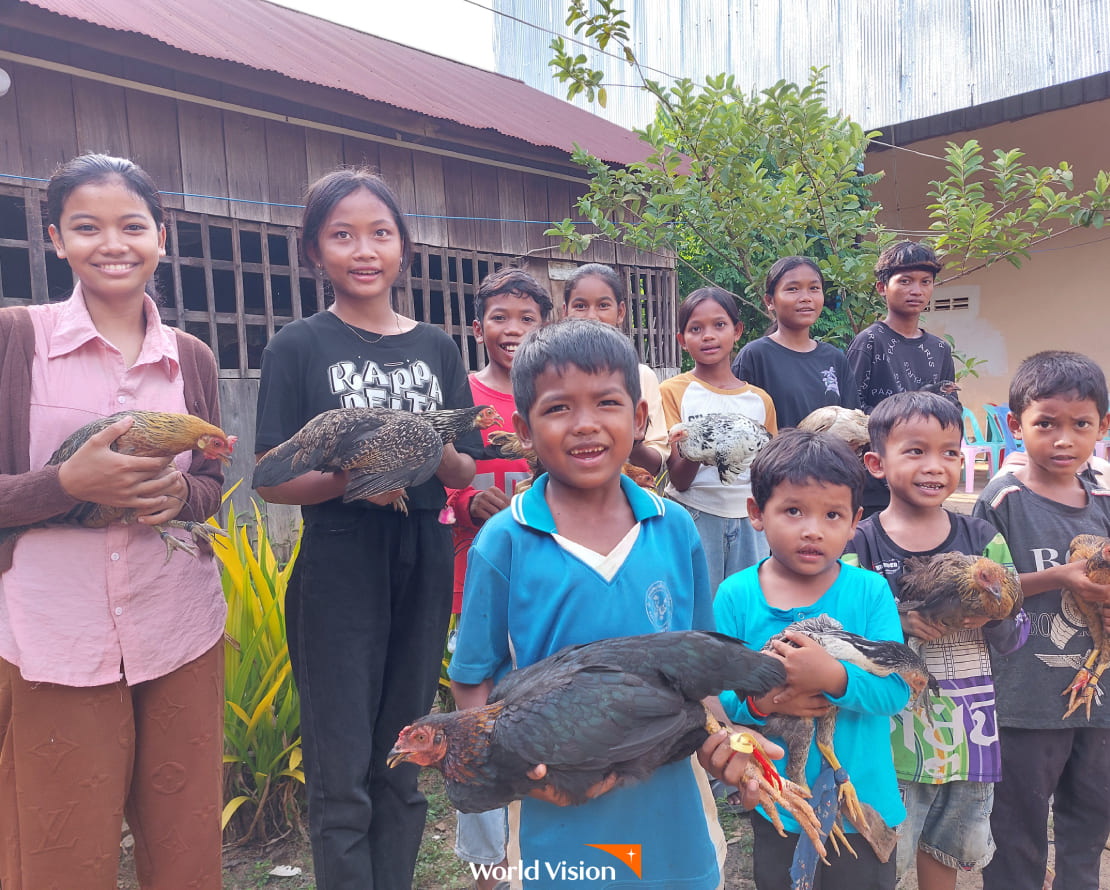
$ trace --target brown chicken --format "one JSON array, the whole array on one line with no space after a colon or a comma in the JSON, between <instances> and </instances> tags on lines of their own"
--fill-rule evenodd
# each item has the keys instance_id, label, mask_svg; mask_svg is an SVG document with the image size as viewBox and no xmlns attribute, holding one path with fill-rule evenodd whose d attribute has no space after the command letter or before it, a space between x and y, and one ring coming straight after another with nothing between
<instances>
[{"instance_id":1,"label":"brown chicken","mask_svg":"<svg viewBox=\"0 0 1110 890\"><path fill-rule=\"evenodd\" d=\"M1016 616L1022 607L1023 594L1016 576L999 564L985 557L951 552L927 557L911 557L905 561L899 589L899 613L916 612L929 621L944 627L948 634L962 629L964 618L983 618L999 620ZM925 643L912 635L906 643L919 654Z\"/></svg>"},{"instance_id":2,"label":"brown chicken","mask_svg":"<svg viewBox=\"0 0 1110 890\"><path fill-rule=\"evenodd\" d=\"M135 410L115 414L87 424L70 435L53 453L46 465L59 465L71 457L92 436L125 417L134 419L131 428L116 439L111 448L119 453L141 457L157 457L169 459L185 451L201 451L206 458L229 463L237 437L227 435L223 430L193 415ZM0 543L17 537L29 529L51 525L78 525L90 528L102 528L114 523L126 523L134 520L134 510L84 502L64 514L34 525L0 529ZM167 531L167 527L178 527L186 530L196 542L210 542L212 534L221 534L220 530L206 523L174 520L154 527L167 545L167 561L175 550L180 549L196 557L198 552L194 543L176 538Z\"/></svg>"},{"instance_id":3,"label":"brown chicken","mask_svg":"<svg viewBox=\"0 0 1110 890\"><path fill-rule=\"evenodd\" d=\"M342 408L325 411L308 421L296 434L261 457L256 465L252 481L253 488L276 486L312 470L330 472L348 471L349 477L342 500L346 503L417 485L431 478L439 466L444 447L471 429L486 429L503 421L490 405L418 413L382 408Z\"/></svg>"},{"instance_id":4,"label":"brown chicken","mask_svg":"<svg viewBox=\"0 0 1110 890\"><path fill-rule=\"evenodd\" d=\"M857 454L861 459L869 448L868 416L860 409L850 409L838 406L824 406L813 411L798 423L797 428L813 432L828 432L846 442Z\"/></svg>"},{"instance_id":5,"label":"brown chicken","mask_svg":"<svg viewBox=\"0 0 1110 890\"><path fill-rule=\"evenodd\" d=\"M1062 718L1066 718L1085 705L1086 718L1090 719L1092 703L1101 677L1110 664L1110 637L1105 630L1103 620L1103 604L1088 602L1080 595L1065 588L1062 592L1062 599L1068 600L1078 613L1083 616L1092 639L1092 649L1072 682L1061 694L1069 696L1068 706ZM1086 560L1086 575L1093 583L1110 584L1110 540L1096 535L1078 535L1072 541L1069 548L1069 562Z\"/></svg>"}]
</instances>

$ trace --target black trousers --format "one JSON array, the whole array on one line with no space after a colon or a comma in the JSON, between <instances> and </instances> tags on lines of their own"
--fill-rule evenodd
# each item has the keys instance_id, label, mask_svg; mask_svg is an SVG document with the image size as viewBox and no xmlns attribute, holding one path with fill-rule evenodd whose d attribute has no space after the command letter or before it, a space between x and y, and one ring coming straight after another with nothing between
<instances>
[{"instance_id":1,"label":"black trousers","mask_svg":"<svg viewBox=\"0 0 1110 890\"><path fill-rule=\"evenodd\" d=\"M408 764L389 770L385 760L401 729L429 710L436 689L451 605L453 554L450 531L438 522L436 511L414 510L409 518L394 511L366 511L356 517L306 522L301 548L290 579L286 603L287 634L294 677L299 694L310 831L318 890L410 890L428 804L417 788L418 767Z\"/></svg>"},{"instance_id":2,"label":"black trousers","mask_svg":"<svg viewBox=\"0 0 1110 890\"><path fill-rule=\"evenodd\" d=\"M1098 890L1101 852L1110 832L1110 730L1093 728L1034 730L1001 728L1002 781L996 785L991 827L997 848L993 860L983 871L983 890L1041 890L1047 866L1047 824L1050 797L1052 801L1055 854L1054 890Z\"/></svg>"},{"instance_id":3,"label":"black trousers","mask_svg":"<svg viewBox=\"0 0 1110 890\"><path fill-rule=\"evenodd\" d=\"M848 837L859 858L855 858L845 849L838 855L827 843L829 866L818 862L812 890L894 890L896 879L896 859L893 853L887 863L881 863L868 843L859 834L849 834ZM788 833L786 838L779 835L772 824L754 811L751 816L754 842L753 861L756 890L791 890L792 885L789 873L799 835Z\"/></svg>"}]
</instances>

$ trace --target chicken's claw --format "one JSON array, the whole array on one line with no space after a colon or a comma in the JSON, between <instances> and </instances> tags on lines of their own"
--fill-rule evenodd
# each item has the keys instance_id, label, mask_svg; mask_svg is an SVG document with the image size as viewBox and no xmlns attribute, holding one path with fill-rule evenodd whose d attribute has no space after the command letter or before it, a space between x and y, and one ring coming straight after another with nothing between
<instances>
[{"instance_id":1,"label":"chicken's claw","mask_svg":"<svg viewBox=\"0 0 1110 890\"><path fill-rule=\"evenodd\" d=\"M227 532L216 526L210 524L188 520L171 520L154 527L166 545L166 563L170 560L175 550L180 550L195 558L199 557L198 545L204 547L206 552L210 553L213 536L227 537ZM169 533L168 527L180 528L186 531L191 537L192 541L181 539Z\"/></svg>"},{"instance_id":2,"label":"chicken's claw","mask_svg":"<svg viewBox=\"0 0 1110 890\"><path fill-rule=\"evenodd\" d=\"M817 741L817 746L828 763L833 770L844 772L844 781L838 783L839 787L838 794L842 808L846 813L851 821L863 821L865 817L856 791L854 786L839 762L832 747Z\"/></svg>"},{"instance_id":3,"label":"chicken's claw","mask_svg":"<svg viewBox=\"0 0 1110 890\"><path fill-rule=\"evenodd\" d=\"M402 490L400 494L391 502L394 510L402 513L403 515L408 516L409 512L407 506L407 493Z\"/></svg>"}]
</instances>

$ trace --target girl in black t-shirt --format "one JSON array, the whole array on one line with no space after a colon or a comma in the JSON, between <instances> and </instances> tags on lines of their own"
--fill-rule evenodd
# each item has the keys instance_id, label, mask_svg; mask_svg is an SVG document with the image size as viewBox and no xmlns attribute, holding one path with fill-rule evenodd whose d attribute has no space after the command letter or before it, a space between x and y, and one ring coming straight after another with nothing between
<instances>
[{"instance_id":1,"label":"girl in black t-shirt","mask_svg":"<svg viewBox=\"0 0 1110 890\"><path fill-rule=\"evenodd\" d=\"M401 729L429 710L435 690L451 606L453 555L450 533L437 516L445 501L444 487L463 488L476 472L473 458L448 444L434 478L409 490L408 515L392 509L399 491L343 505L347 473L310 472L284 483L258 490L267 501L303 505L304 533L286 596L286 630L294 676L299 694L310 829L317 883L332 890L410 886L425 819L426 801L417 788L417 766L387 767L386 758ZM391 305L391 289L408 262L412 243L395 197L381 179L368 171L347 169L327 174L310 187L303 216L302 251L306 261L330 282L335 300L328 310L287 325L268 344L263 355L257 422L257 451L261 454L281 443L321 411L348 406L384 406L417 412L472 405L462 359L452 339L442 330L398 314ZM482 447L474 435L460 440L460 448Z\"/></svg>"}]
</instances>

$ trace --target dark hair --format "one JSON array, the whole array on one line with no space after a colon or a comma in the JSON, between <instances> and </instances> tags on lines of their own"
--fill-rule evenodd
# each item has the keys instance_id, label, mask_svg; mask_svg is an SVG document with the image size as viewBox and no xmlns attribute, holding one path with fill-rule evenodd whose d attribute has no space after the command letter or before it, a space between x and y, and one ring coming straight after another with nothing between
<instances>
[{"instance_id":1,"label":"dark hair","mask_svg":"<svg viewBox=\"0 0 1110 890\"><path fill-rule=\"evenodd\" d=\"M821 281L824 290L825 281L817 262L807 257L799 256L782 257L774 263L767 274L764 293L766 297L773 297L778 284L786 273L801 266L807 266L815 272Z\"/></svg>"},{"instance_id":2,"label":"dark hair","mask_svg":"<svg viewBox=\"0 0 1110 890\"><path fill-rule=\"evenodd\" d=\"M402 239L402 272L411 261L412 241L396 196L380 176L367 167L338 169L319 178L308 187L304 197L304 209L302 217L301 248L302 259L311 266L315 262L309 254L310 248L319 253L319 234L329 215L337 204L359 187L365 188L386 205L392 216Z\"/></svg>"},{"instance_id":3,"label":"dark hair","mask_svg":"<svg viewBox=\"0 0 1110 890\"><path fill-rule=\"evenodd\" d=\"M531 331L524 339L515 354L510 371L516 410L527 419L537 397L535 382L539 375L553 367L560 375L569 364L589 374L616 372L623 376L626 388L634 403L638 403L641 397L639 361L630 341L615 328L592 319L570 318Z\"/></svg>"},{"instance_id":4,"label":"dark hair","mask_svg":"<svg viewBox=\"0 0 1110 890\"><path fill-rule=\"evenodd\" d=\"M549 293L537 282L535 278L520 268L506 266L488 275L481 283L475 296L475 318L479 323L483 323L488 301L497 295L510 294L523 299L531 299L537 304L542 320L546 321L552 312L553 304Z\"/></svg>"},{"instance_id":5,"label":"dark hair","mask_svg":"<svg viewBox=\"0 0 1110 890\"><path fill-rule=\"evenodd\" d=\"M1009 388L1009 409L1019 421L1023 412L1032 401L1070 395L1079 400L1089 399L1093 401L1100 417L1105 416L1108 409L1108 394L1105 374L1095 362L1086 356L1075 352L1057 350L1040 352L1024 359L1017 368Z\"/></svg>"},{"instance_id":6,"label":"dark hair","mask_svg":"<svg viewBox=\"0 0 1110 890\"><path fill-rule=\"evenodd\" d=\"M907 271L926 271L935 276L940 272L942 265L933 249L923 242L903 241L888 246L881 253L874 269L877 282L885 284L897 273Z\"/></svg>"},{"instance_id":7,"label":"dark hair","mask_svg":"<svg viewBox=\"0 0 1110 890\"><path fill-rule=\"evenodd\" d=\"M627 302L624 282L621 276L613 269L607 265L596 263L589 263L579 267L566 280L564 286L564 305L569 304L574 288L586 277L599 277L611 289L619 305Z\"/></svg>"},{"instance_id":8,"label":"dark hair","mask_svg":"<svg viewBox=\"0 0 1110 890\"><path fill-rule=\"evenodd\" d=\"M717 303L726 313L734 324L740 324L740 317L735 298L727 291L718 287L710 286L697 289L689 294L680 304L678 312L678 332L684 333L687 324L695 308L707 300L711 300Z\"/></svg>"},{"instance_id":9,"label":"dark hair","mask_svg":"<svg viewBox=\"0 0 1110 890\"><path fill-rule=\"evenodd\" d=\"M846 486L851 490L853 515L860 508L865 477L865 471L859 459L849 445L835 435L825 432L814 432L790 428L779 433L759 452L751 466L751 484L752 496L761 510L765 507L775 488L784 482L802 485L810 482Z\"/></svg>"},{"instance_id":10,"label":"dark hair","mask_svg":"<svg viewBox=\"0 0 1110 890\"><path fill-rule=\"evenodd\" d=\"M47 212L49 224L59 227L65 202L74 190L84 185L118 177L129 191L144 202L156 225L161 226L164 221L164 210L159 191L149 174L130 160L97 153L91 153L79 156L59 166L51 177L47 189Z\"/></svg>"},{"instance_id":11,"label":"dark hair","mask_svg":"<svg viewBox=\"0 0 1110 890\"><path fill-rule=\"evenodd\" d=\"M915 418L936 419L943 429L954 428L961 436L963 431L963 415L961 409L950 399L937 393L922 391L896 393L884 399L875 407L868 420L868 431L872 451L884 455L886 443L894 427Z\"/></svg>"}]
</instances>

